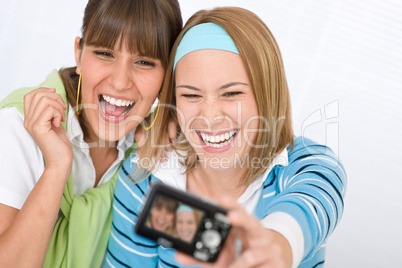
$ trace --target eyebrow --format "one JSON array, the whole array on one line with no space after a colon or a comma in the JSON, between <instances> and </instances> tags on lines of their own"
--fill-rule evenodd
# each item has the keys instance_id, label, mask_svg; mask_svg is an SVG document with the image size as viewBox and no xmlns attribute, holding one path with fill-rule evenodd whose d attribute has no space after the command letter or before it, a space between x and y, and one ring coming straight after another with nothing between
<instances>
[{"instance_id":1,"label":"eyebrow","mask_svg":"<svg viewBox=\"0 0 402 268\"><path fill-rule=\"evenodd\" d=\"M231 82L226 84L225 84L218 88L220 90L226 89L231 87L234 86L239 85L250 86L246 83L240 82ZM200 91L200 89L196 87L188 85L179 85L175 87L178 88L185 88L197 91Z\"/></svg>"}]
</instances>

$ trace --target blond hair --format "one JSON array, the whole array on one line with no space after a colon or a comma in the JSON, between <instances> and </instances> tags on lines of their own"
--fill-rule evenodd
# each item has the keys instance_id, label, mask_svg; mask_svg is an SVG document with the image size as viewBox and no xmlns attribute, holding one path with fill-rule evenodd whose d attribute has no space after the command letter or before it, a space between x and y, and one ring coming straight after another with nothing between
<instances>
[{"instance_id":1,"label":"blond hair","mask_svg":"<svg viewBox=\"0 0 402 268\"><path fill-rule=\"evenodd\" d=\"M168 139L168 125L171 120L178 124L176 111L175 86L173 68L173 61L178 46L186 31L196 25L209 22L220 25L232 38L242 59L250 81L258 109L259 117L259 129L265 129L257 134L255 145L251 150L248 158L252 160L256 158L260 160L258 167L246 168L243 177L242 184L248 185L264 172L274 158L289 145L294 145L294 139L292 126L290 98L281 54L277 43L271 32L262 20L252 12L242 8L234 7L222 7L209 10L202 10L194 14L188 21L174 44L166 73L160 101L162 105L154 128L151 132L141 153L140 165L148 170L148 174L155 168L156 162L149 159L159 159L163 152L163 141ZM175 146L175 150L184 151L186 156L184 163L187 173L197 165L197 157L195 151L185 139L183 134L179 128L178 133L178 142Z\"/></svg>"}]
</instances>

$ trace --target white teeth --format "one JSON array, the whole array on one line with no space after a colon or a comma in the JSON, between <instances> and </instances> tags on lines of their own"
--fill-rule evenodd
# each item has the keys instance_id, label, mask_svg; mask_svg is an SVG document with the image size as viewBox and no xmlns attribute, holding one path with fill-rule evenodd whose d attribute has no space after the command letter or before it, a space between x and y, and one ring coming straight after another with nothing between
<instances>
[{"instance_id":1,"label":"white teeth","mask_svg":"<svg viewBox=\"0 0 402 268\"><path fill-rule=\"evenodd\" d=\"M234 134L238 131L229 131L231 132L227 132L224 134L214 136L212 135L208 135L202 132L200 132L202 138L205 144L211 147L216 148L220 148L226 145L232 141L234 137Z\"/></svg>"},{"instance_id":2,"label":"white teeth","mask_svg":"<svg viewBox=\"0 0 402 268\"><path fill-rule=\"evenodd\" d=\"M129 106L133 104L135 102L133 101L124 100L120 99L116 99L106 95L102 95L102 96L104 100L112 105L119 106Z\"/></svg>"}]
</instances>

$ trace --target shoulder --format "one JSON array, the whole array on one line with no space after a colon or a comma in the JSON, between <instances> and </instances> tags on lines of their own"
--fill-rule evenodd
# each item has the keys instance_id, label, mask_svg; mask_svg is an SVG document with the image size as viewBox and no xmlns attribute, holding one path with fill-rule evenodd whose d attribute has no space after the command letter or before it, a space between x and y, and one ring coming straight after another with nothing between
<instances>
[{"instance_id":1,"label":"shoulder","mask_svg":"<svg viewBox=\"0 0 402 268\"><path fill-rule=\"evenodd\" d=\"M3 107L5 108L0 108L0 118L4 123L11 122L9 123L15 122L19 123L24 121L24 117L22 113L15 107Z\"/></svg>"},{"instance_id":2,"label":"shoulder","mask_svg":"<svg viewBox=\"0 0 402 268\"><path fill-rule=\"evenodd\" d=\"M297 137L295 140L295 144L293 148L290 145L288 148L288 157L289 167L302 166L312 164L327 166L335 166L343 170L343 166L339 158L332 149L325 145L320 144L312 140L305 137Z\"/></svg>"},{"instance_id":3,"label":"shoulder","mask_svg":"<svg viewBox=\"0 0 402 268\"><path fill-rule=\"evenodd\" d=\"M23 126L24 119L22 114L14 107L8 107L0 109L0 146L1 150L0 157L0 163L2 175L0 178L1 203L20 209L26 198L36 183L43 171L44 167L44 163L42 153L32 138Z\"/></svg>"},{"instance_id":4,"label":"shoulder","mask_svg":"<svg viewBox=\"0 0 402 268\"><path fill-rule=\"evenodd\" d=\"M14 107L7 107L0 109L0 122L1 128L0 133L2 142L6 142L12 140L18 140L18 142L27 143L33 142L33 140L29 134L26 130L24 126L24 117L22 113L18 109Z\"/></svg>"},{"instance_id":5,"label":"shoulder","mask_svg":"<svg viewBox=\"0 0 402 268\"><path fill-rule=\"evenodd\" d=\"M56 88L56 93L62 96L63 99L66 103L66 93L64 85L59 74L57 70L53 70L40 85L32 87L25 87L17 89L13 91L7 96L2 100L0 102L0 108L9 107L15 107L22 113L24 112L23 109L24 96L28 93L38 88L43 87L52 87Z\"/></svg>"},{"instance_id":6,"label":"shoulder","mask_svg":"<svg viewBox=\"0 0 402 268\"><path fill-rule=\"evenodd\" d=\"M289 158L293 158L302 156L317 155L323 155L321 154L327 155L332 157L336 157L334 153L330 148L325 145L320 144L308 138L301 136L295 138L295 141L294 148L290 147L288 147L288 154Z\"/></svg>"},{"instance_id":7,"label":"shoulder","mask_svg":"<svg viewBox=\"0 0 402 268\"><path fill-rule=\"evenodd\" d=\"M7 107L0 109L0 126L1 124L0 133L0 142L5 145L11 145L15 142L21 145L21 147L27 150L31 148L37 148L36 144L30 135L26 130L24 126L24 117L22 113L18 109L14 107Z\"/></svg>"},{"instance_id":8,"label":"shoulder","mask_svg":"<svg viewBox=\"0 0 402 268\"><path fill-rule=\"evenodd\" d=\"M143 170L140 170L137 164L138 157L136 153L132 153L132 154L128 156L121 166L116 184L115 191L115 196L124 196L128 198L134 197L140 202L149 190L149 189L154 182L159 181L155 176L151 175L146 177Z\"/></svg>"},{"instance_id":9,"label":"shoulder","mask_svg":"<svg viewBox=\"0 0 402 268\"><path fill-rule=\"evenodd\" d=\"M137 191L139 186L143 187L141 188L146 188L149 183L149 178L145 177L144 176L144 171L140 170L140 169L137 164L137 162L138 158L137 153L132 153L125 159L120 169L119 173L118 182L116 182L120 185L123 185L130 189ZM143 194L142 190L140 192Z\"/></svg>"},{"instance_id":10,"label":"shoulder","mask_svg":"<svg viewBox=\"0 0 402 268\"><path fill-rule=\"evenodd\" d=\"M308 178L315 178L318 180L325 180L337 186L335 187L344 189L346 186L346 172L339 158L332 149L327 146L323 145L304 137L297 137L295 140L295 144L293 148L291 147L288 148L288 165L283 170L282 176L289 179L283 180L288 182L295 181L297 176L301 180Z\"/></svg>"}]
</instances>

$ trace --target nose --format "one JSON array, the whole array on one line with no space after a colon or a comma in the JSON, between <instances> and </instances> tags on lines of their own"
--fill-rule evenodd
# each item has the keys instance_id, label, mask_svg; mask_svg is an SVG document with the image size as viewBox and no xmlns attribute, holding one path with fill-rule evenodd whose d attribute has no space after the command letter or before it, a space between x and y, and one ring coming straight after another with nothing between
<instances>
[{"instance_id":1,"label":"nose","mask_svg":"<svg viewBox=\"0 0 402 268\"><path fill-rule=\"evenodd\" d=\"M167 213L164 213L163 218L164 216L164 220L168 221L169 219L169 213L165 212Z\"/></svg>"},{"instance_id":2,"label":"nose","mask_svg":"<svg viewBox=\"0 0 402 268\"><path fill-rule=\"evenodd\" d=\"M114 90L121 91L127 89L131 87L133 83L132 76L132 69L131 64L128 63L124 61L118 61L114 64L110 66L111 69L109 79L109 83L112 87Z\"/></svg>"},{"instance_id":3,"label":"nose","mask_svg":"<svg viewBox=\"0 0 402 268\"><path fill-rule=\"evenodd\" d=\"M202 106L201 114L205 121L206 120L207 120L206 124L211 127L225 119L224 108L223 103L219 102L218 98L212 97L214 98L210 98L206 99Z\"/></svg>"}]
</instances>

